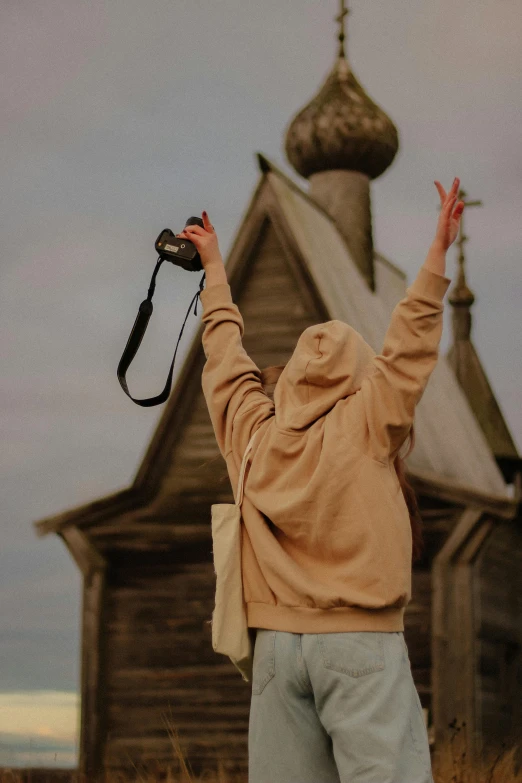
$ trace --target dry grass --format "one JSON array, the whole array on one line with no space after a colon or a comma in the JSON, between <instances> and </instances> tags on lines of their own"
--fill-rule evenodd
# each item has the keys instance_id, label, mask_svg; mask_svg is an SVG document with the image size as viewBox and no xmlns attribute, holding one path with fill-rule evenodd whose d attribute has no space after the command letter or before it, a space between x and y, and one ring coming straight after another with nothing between
<instances>
[{"instance_id":1,"label":"dry grass","mask_svg":"<svg viewBox=\"0 0 522 783\"><path fill-rule=\"evenodd\" d=\"M463 742L462 725L451 724L452 732L450 739L437 753L433 765L433 774L435 783L522 783L522 744L515 744L508 749L504 743L500 751L490 754L480 766L471 767L467 762L467 754ZM176 729L167 721L169 735L173 750L173 765L162 773L142 770L135 765L133 771L128 773L116 772L104 776L98 781L89 780L75 772L71 773L69 783L161 783L222 783L248 783L246 774L233 776L227 775L223 762L218 760L216 771L207 770L199 777L195 777L189 764L185 759ZM64 780L58 770L5 770L0 770L0 783L54 783L59 780Z\"/></svg>"},{"instance_id":2,"label":"dry grass","mask_svg":"<svg viewBox=\"0 0 522 783\"><path fill-rule=\"evenodd\" d=\"M504 741L498 750L488 752L482 762L472 767L468 761L463 729L465 723L458 725L455 720L450 726L452 730L448 742L442 745L433 764L433 774L435 783L522 783L522 744L515 743L508 747Z\"/></svg>"}]
</instances>

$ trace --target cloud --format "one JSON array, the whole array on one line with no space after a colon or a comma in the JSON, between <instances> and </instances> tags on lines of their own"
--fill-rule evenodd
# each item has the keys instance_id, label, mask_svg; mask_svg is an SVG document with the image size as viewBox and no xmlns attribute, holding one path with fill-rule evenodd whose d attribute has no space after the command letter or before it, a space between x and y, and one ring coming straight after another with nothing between
<instances>
[{"instance_id":1,"label":"cloud","mask_svg":"<svg viewBox=\"0 0 522 783\"><path fill-rule=\"evenodd\" d=\"M0 693L0 732L10 732L16 734L30 734L41 737L53 737L57 740L72 742L76 736L76 728L78 719L79 697L76 693L60 691L42 691L22 691L7 693Z\"/></svg>"},{"instance_id":2,"label":"cloud","mask_svg":"<svg viewBox=\"0 0 522 783\"><path fill-rule=\"evenodd\" d=\"M72 767L77 765L77 753L79 718L79 698L76 693L53 691L23 691L10 693L0 693L0 766L48 766Z\"/></svg>"}]
</instances>

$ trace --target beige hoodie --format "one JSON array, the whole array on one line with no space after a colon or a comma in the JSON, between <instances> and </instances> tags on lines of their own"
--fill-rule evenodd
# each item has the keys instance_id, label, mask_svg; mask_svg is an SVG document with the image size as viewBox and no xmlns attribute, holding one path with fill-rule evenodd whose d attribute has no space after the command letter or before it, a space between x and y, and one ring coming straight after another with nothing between
<instances>
[{"instance_id":1,"label":"beige hoodie","mask_svg":"<svg viewBox=\"0 0 522 783\"><path fill-rule=\"evenodd\" d=\"M350 325L335 319L305 329L276 385L273 403L263 390L260 371L241 345L245 326L228 284L218 284L202 290L205 364L202 375L202 386L220 451L224 457L235 494L243 453L253 433L259 431L246 473L242 515L242 563L244 592L249 626L298 633L320 633L354 631L403 631L403 612L411 597L411 567L412 545L409 514L392 461L409 434L415 411L437 361L443 322L443 299L451 280L423 267L393 312L380 356Z\"/></svg>"}]
</instances>

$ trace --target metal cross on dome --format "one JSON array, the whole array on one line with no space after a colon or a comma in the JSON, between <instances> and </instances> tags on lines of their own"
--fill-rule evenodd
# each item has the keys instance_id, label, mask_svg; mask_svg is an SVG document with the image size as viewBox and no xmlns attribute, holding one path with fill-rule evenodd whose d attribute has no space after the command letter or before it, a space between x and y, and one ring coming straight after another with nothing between
<instances>
[{"instance_id":1,"label":"metal cross on dome","mask_svg":"<svg viewBox=\"0 0 522 783\"><path fill-rule=\"evenodd\" d=\"M461 217L459 236L455 244L458 249L458 277L456 286L457 290L461 292L462 299L462 291L469 295L470 303L474 302L474 296L469 290L466 283L465 268L464 269L465 262L464 243L468 240L468 236L464 233L464 213ZM459 187L459 191L457 195L458 199L463 200L466 208L483 205L482 200L467 200L467 192ZM455 290L451 293L455 294Z\"/></svg>"},{"instance_id":2,"label":"metal cross on dome","mask_svg":"<svg viewBox=\"0 0 522 783\"><path fill-rule=\"evenodd\" d=\"M340 0L340 12L339 16L335 17L335 21L340 23L340 32L338 38L340 44L339 53L339 57L345 57L344 43L345 37L345 17L352 11L345 7L345 0Z\"/></svg>"}]
</instances>

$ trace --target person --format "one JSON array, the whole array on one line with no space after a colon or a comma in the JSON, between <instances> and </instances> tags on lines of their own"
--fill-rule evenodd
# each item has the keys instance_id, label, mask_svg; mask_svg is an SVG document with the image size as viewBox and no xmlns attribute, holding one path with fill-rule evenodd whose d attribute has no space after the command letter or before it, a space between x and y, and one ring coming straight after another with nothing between
<instances>
[{"instance_id":1,"label":"person","mask_svg":"<svg viewBox=\"0 0 522 783\"><path fill-rule=\"evenodd\" d=\"M206 212L202 214L204 227L189 225L178 236L190 239L199 251L206 276L206 287L201 293L205 363L202 373L202 386L216 439L233 488L237 486L242 457L253 433L257 433L245 477L241 532L242 575L247 618L255 642L248 738L248 783L433 783L428 737L404 636L404 610L411 597L413 526L403 475L396 469L400 451L412 432L415 411L437 361L442 328L443 299L451 280L445 276L445 254L457 236L464 203L456 200L460 182L456 177L448 193L435 181L442 205L435 236L423 266L392 313L381 354L377 354L355 329L338 319L305 328L287 364L260 370L243 348L244 322L232 297L215 230Z\"/></svg>"}]
</instances>

